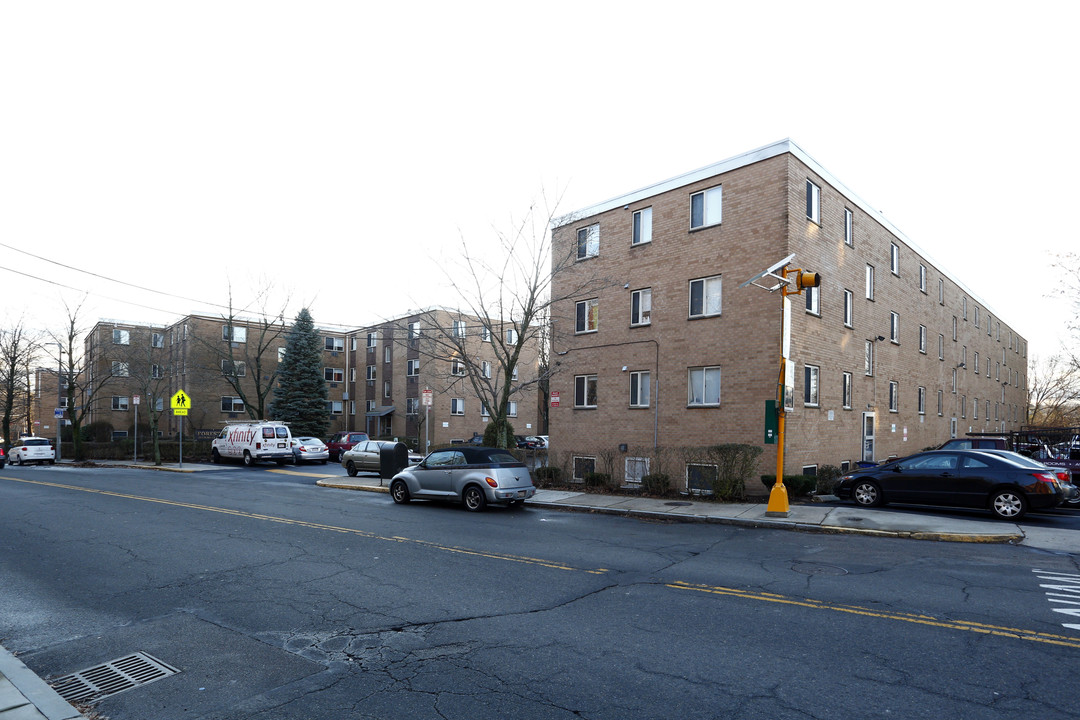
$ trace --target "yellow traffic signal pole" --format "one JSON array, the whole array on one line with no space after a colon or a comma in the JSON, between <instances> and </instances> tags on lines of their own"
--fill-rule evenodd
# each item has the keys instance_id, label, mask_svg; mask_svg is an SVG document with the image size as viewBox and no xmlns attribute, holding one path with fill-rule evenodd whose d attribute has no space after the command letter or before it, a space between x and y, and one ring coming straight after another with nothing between
<instances>
[{"instance_id":1,"label":"yellow traffic signal pole","mask_svg":"<svg viewBox=\"0 0 1080 720\"><path fill-rule=\"evenodd\" d=\"M785 306L788 293L788 286L786 283L780 288L782 301L781 338L781 346L777 387L778 402L777 407L778 428L777 437L776 470L776 478L770 494L766 510L766 516L775 517L787 517L789 513L789 499L787 489L783 482L786 405L786 391L785 380L787 359L784 355L784 339L788 330L786 326L787 314ZM781 270L785 277L791 271ZM800 289L790 294L799 294Z\"/></svg>"}]
</instances>

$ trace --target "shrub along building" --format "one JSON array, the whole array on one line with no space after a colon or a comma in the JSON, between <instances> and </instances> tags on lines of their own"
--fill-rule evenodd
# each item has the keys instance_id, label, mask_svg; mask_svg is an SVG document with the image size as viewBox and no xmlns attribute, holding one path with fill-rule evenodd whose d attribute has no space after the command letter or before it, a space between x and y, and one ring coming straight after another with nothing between
<instances>
[{"instance_id":1,"label":"shrub along building","mask_svg":"<svg viewBox=\"0 0 1080 720\"><path fill-rule=\"evenodd\" d=\"M577 478L603 461L624 482L635 482L651 470L669 473L675 487L702 485L718 472L714 462L666 454L656 449L744 442L766 449L758 462L760 473L775 473L775 445L765 443L765 404L777 396L782 308L780 293L740 284L793 253L789 266L820 273L821 285L791 298L790 349L795 381L786 401L785 473L813 473L823 463L849 468L854 462L908 454L966 432L1001 432L1020 428L1026 402L1026 341L971 291L791 141L782 141L583 209L556 223L552 241L556 261L571 252L578 262L552 280L554 297L586 274L610 279L601 289L554 307L551 444Z\"/></svg>"}]
</instances>

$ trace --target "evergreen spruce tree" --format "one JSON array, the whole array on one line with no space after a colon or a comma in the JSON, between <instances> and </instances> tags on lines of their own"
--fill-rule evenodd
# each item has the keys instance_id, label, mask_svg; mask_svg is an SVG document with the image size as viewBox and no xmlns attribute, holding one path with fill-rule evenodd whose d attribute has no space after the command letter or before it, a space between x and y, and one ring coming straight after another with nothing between
<instances>
[{"instance_id":1,"label":"evergreen spruce tree","mask_svg":"<svg viewBox=\"0 0 1080 720\"><path fill-rule=\"evenodd\" d=\"M327 408L328 394L323 372L322 351L322 338L315 329L313 320L307 308L303 308L299 313L287 337L286 348L278 373L278 384L270 410L273 419L289 423L291 434L297 436L325 437L330 423L330 416Z\"/></svg>"}]
</instances>

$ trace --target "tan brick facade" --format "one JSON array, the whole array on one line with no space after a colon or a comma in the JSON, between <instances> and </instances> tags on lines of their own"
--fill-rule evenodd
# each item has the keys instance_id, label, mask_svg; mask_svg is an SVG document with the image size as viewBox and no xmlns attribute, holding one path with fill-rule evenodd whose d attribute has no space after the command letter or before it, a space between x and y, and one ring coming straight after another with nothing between
<instances>
[{"instance_id":1,"label":"tan brick facade","mask_svg":"<svg viewBox=\"0 0 1080 720\"><path fill-rule=\"evenodd\" d=\"M982 303L792 143L783 142L585 210L553 231L555 260L576 251L581 229L599 226L598 251L553 279L554 296L592 276L596 290L559 304L554 311L553 356L557 364L550 388L560 399L550 412L551 448L587 454L615 450L621 459L652 448L737 442L763 445L761 472L775 471L775 445L763 443L765 402L774 397L780 364L781 293L738 285L794 252L790 266L822 273L817 307L808 312L804 295L791 296L791 357L795 369L794 401L786 415L785 473L797 473L805 466L850 463L863 459L865 412L875 431L874 460L914 452L949 438L954 418L957 433L1019 429L1025 413L1026 343ZM719 368L719 404L691 402L692 377L714 379L715 369ZM630 324L634 293L651 288L651 317L648 324ZM649 372L650 398L646 407L630 407L633 373ZM633 244L636 212L651 209L651 241ZM596 406L580 407L580 378L595 375ZM596 330L586 322L582 333L577 303L596 299ZM691 228L693 195L716 188L702 197L703 227ZM808 218L807 179L818 188L818 222ZM818 376L816 403L806 403L806 366ZM691 317L694 289L707 295L700 317ZM874 374L865 372L866 340L873 340ZM866 299L866 266L874 266L874 298ZM850 328L844 324L844 290L852 292ZM850 400L845 408L842 381L845 371L851 375ZM706 306L719 287L719 313ZM896 383L896 412L890 410L890 383ZM851 245L847 241L845 210L851 213ZM919 349L920 325L926 328L925 353ZM917 408L919 387L925 389L924 412ZM979 353L979 376L974 371L975 353ZM892 273L893 244L898 265ZM925 267L925 293L919 285Z\"/></svg>"}]
</instances>

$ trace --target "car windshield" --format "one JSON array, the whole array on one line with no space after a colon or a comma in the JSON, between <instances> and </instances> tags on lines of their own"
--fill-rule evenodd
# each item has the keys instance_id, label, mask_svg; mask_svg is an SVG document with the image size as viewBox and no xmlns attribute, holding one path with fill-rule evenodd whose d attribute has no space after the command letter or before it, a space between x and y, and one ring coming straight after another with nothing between
<instances>
[{"instance_id":1,"label":"car windshield","mask_svg":"<svg viewBox=\"0 0 1080 720\"><path fill-rule=\"evenodd\" d=\"M1024 467L1041 469L1046 467L1044 464L1022 455L1008 451L991 451L987 450L986 453Z\"/></svg>"},{"instance_id":2,"label":"car windshield","mask_svg":"<svg viewBox=\"0 0 1080 720\"><path fill-rule=\"evenodd\" d=\"M27 446L45 446L50 444L50 441L45 439L29 439L25 440L23 444Z\"/></svg>"},{"instance_id":3,"label":"car windshield","mask_svg":"<svg viewBox=\"0 0 1080 720\"><path fill-rule=\"evenodd\" d=\"M515 463L519 462L517 458L505 451L497 450L498 451L493 451L488 454L488 460L493 463Z\"/></svg>"}]
</instances>

